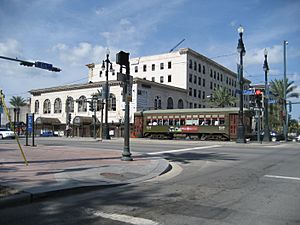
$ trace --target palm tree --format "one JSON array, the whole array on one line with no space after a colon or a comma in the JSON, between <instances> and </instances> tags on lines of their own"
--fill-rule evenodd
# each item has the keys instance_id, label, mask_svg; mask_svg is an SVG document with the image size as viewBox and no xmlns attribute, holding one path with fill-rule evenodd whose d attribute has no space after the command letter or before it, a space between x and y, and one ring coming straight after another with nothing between
<instances>
[{"instance_id":1,"label":"palm tree","mask_svg":"<svg viewBox=\"0 0 300 225\"><path fill-rule=\"evenodd\" d=\"M10 102L9 100L10 105L14 106L14 129L15 127L16 122L19 123L20 110L20 106L21 107L26 105L26 100L23 98L19 96L13 96L10 100ZM16 119L17 116L17 121Z\"/></svg>"},{"instance_id":2,"label":"palm tree","mask_svg":"<svg viewBox=\"0 0 300 225\"><path fill-rule=\"evenodd\" d=\"M227 107L234 104L236 101L236 97L232 96L231 93L229 93L228 89L224 87L220 87L216 89L212 92L211 102L213 106L222 108Z\"/></svg>"},{"instance_id":3,"label":"palm tree","mask_svg":"<svg viewBox=\"0 0 300 225\"><path fill-rule=\"evenodd\" d=\"M284 96L284 81L275 79L274 81L271 81L270 88L270 93L271 91L273 97L276 99L278 104L274 105L271 106L271 117L274 121L271 122L274 124L282 125L283 121L281 117L282 116L286 106L284 105L286 104ZM294 91L296 90L297 86L298 85L294 85L294 81L290 81L290 83L287 78L285 81L286 83L286 99L291 98L299 98L300 94Z\"/></svg>"}]
</instances>

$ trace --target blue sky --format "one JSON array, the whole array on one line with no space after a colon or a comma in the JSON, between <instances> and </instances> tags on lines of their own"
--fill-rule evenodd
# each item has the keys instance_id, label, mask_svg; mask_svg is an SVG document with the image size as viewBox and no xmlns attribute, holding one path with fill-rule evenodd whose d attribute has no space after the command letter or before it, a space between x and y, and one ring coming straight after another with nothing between
<instances>
[{"instance_id":1,"label":"blue sky","mask_svg":"<svg viewBox=\"0 0 300 225\"><path fill-rule=\"evenodd\" d=\"M255 0L234 0L230 1L206 0L112 0L108 1L94 0L0 0L0 55L35 61L42 61L51 63L55 66L62 68L63 72L55 73L40 69L23 67L14 62L7 61L0 59L0 87L8 97L19 95L27 98L29 89L48 87L67 84L86 82L88 70L85 65L92 62L99 63L104 59L106 48L110 49L113 61L117 52L121 50L129 52L131 57L135 57L155 54L166 53L185 37L185 40L179 47L188 47L216 61L236 72L237 55L235 56L238 37L237 28L241 23L244 28L244 42L247 51L244 60L245 71L243 75L255 84L264 82L264 73L262 67L264 57L262 52L266 47L269 52L268 56L270 69L269 80L283 79L283 40L288 40L287 53L287 75L289 80L293 80L298 87L297 91L300 92L300 76L299 72L300 56L300 0L275 0L271 1ZM292 116L297 120L300 116L300 104L293 106ZM300 99L290 99L299 103Z\"/></svg>"}]
</instances>

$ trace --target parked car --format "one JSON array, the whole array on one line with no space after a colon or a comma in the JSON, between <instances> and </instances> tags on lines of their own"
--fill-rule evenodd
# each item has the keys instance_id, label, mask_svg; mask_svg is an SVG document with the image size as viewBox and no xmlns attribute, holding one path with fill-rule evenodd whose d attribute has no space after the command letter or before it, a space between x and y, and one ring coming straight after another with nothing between
<instances>
[{"instance_id":1,"label":"parked car","mask_svg":"<svg viewBox=\"0 0 300 225\"><path fill-rule=\"evenodd\" d=\"M296 141L299 142L300 142L300 136L299 134L296 138Z\"/></svg>"},{"instance_id":2,"label":"parked car","mask_svg":"<svg viewBox=\"0 0 300 225\"><path fill-rule=\"evenodd\" d=\"M15 136L14 132L10 130L7 128L0 128L0 139L6 139L10 138L14 139L15 137Z\"/></svg>"}]
</instances>

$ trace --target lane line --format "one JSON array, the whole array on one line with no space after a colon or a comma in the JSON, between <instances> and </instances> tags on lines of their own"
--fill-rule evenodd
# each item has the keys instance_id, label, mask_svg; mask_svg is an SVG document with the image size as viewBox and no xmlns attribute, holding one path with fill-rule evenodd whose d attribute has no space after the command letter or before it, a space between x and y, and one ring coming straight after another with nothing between
<instances>
[{"instance_id":1,"label":"lane line","mask_svg":"<svg viewBox=\"0 0 300 225\"><path fill-rule=\"evenodd\" d=\"M147 155L157 155L167 153L174 153L179 152L190 151L194 150L205 149L214 148L221 147L221 145L210 145L212 146L207 146L197 147L191 148L181 149L171 150L156 152L147 153Z\"/></svg>"},{"instance_id":2,"label":"lane line","mask_svg":"<svg viewBox=\"0 0 300 225\"><path fill-rule=\"evenodd\" d=\"M300 182L300 178L298 177L292 177L284 176L270 175L264 175L264 177L274 178L281 179L297 180L299 180Z\"/></svg>"},{"instance_id":3,"label":"lane line","mask_svg":"<svg viewBox=\"0 0 300 225\"><path fill-rule=\"evenodd\" d=\"M102 212L91 209L86 209L87 212L95 216L109 219L118 221L132 224L137 225L160 225L159 223L151 220L138 217L136 217L125 215L112 213L112 214Z\"/></svg>"}]
</instances>

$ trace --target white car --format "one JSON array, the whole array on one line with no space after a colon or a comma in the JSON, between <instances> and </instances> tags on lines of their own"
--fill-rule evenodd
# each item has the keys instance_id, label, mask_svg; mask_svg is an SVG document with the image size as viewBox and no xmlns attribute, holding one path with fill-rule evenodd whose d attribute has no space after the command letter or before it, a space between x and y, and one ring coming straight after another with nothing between
<instances>
[{"instance_id":1,"label":"white car","mask_svg":"<svg viewBox=\"0 0 300 225\"><path fill-rule=\"evenodd\" d=\"M6 128L0 128L0 139L11 138L15 138L15 136L14 132Z\"/></svg>"},{"instance_id":2,"label":"white car","mask_svg":"<svg viewBox=\"0 0 300 225\"><path fill-rule=\"evenodd\" d=\"M297 141L300 142L300 136L299 134L296 138Z\"/></svg>"}]
</instances>

